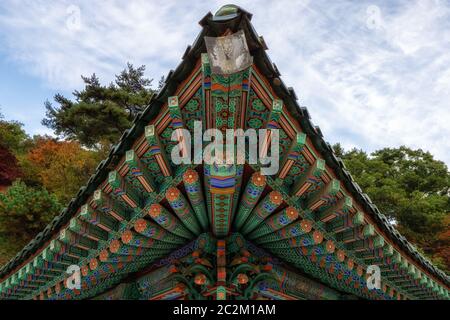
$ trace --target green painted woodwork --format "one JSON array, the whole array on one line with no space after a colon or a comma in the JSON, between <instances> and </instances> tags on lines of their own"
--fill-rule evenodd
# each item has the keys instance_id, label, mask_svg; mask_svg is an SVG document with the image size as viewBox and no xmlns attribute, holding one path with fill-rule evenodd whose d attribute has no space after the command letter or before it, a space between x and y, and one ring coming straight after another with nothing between
<instances>
[{"instance_id":1,"label":"green painted woodwork","mask_svg":"<svg viewBox=\"0 0 450 320\"><path fill-rule=\"evenodd\" d=\"M348 229L336 235L336 239L345 243L358 240L365 239L371 236L375 236L375 231L372 225L368 224L369 225L360 226L350 229Z\"/></svg>"},{"instance_id":2,"label":"green painted woodwork","mask_svg":"<svg viewBox=\"0 0 450 320\"><path fill-rule=\"evenodd\" d=\"M249 239L255 239L274 232L279 230L295 221L299 215L297 210L293 207L288 207L280 212L271 216L266 220L259 224L259 226L252 232L248 236Z\"/></svg>"},{"instance_id":3,"label":"green painted woodwork","mask_svg":"<svg viewBox=\"0 0 450 320\"><path fill-rule=\"evenodd\" d=\"M129 220L131 216L130 210L120 202L113 199L107 195L101 190L97 189L94 193L93 202L97 209L102 212L113 217L118 221Z\"/></svg>"},{"instance_id":4,"label":"green painted woodwork","mask_svg":"<svg viewBox=\"0 0 450 320\"><path fill-rule=\"evenodd\" d=\"M265 177L258 172L257 172L252 175L247 184L240 202L240 206L236 216L234 224L236 229L241 229L260 197L265 187L266 183Z\"/></svg>"},{"instance_id":5,"label":"green painted woodwork","mask_svg":"<svg viewBox=\"0 0 450 320\"><path fill-rule=\"evenodd\" d=\"M126 181L118 172L114 170L109 173L108 180L108 185L112 188L111 196L120 201L123 205L128 206L131 208L140 207L142 204L142 195L138 194L136 190L129 186L129 185Z\"/></svg>"},{"instance_id":6,"label":"green painted woodwork","mask_svg":"<svg viewBox=\"0 0 450 320\"><path fill-rule=\"evenodd\" d=\"M319 220L325 222L333 219L339 216L347 214L352 207L352 200L349 196L344 196L344 197L338 200L337 201L336 205L332 206L325 210L317 212L316 216L318 221Z\"/></svg>"},{"instance_id":7,"label":"green painted woodwork","mask_svg":"<svg viewBox=\"0 0 450 320\"><path fill-rule=\"evenodd\" d=\"M108 240L108 232L100 228L99 227L75 218L72 218L69 225L69 230L70 230L76 233L83 235L96 241L103 240Z\"/></svg>"},{"instance_id":8,"label":"green painted woodwork","mask_svg":"<svg viewBox=\"0 0 450 320\"><path fill-rule=\"evenodd\" d=\"M189 239L193 236L191 232L186 228L182 222L172 214L165 208L158 204L152 204L147 211L148 211L151 218L158 224L163 228L176 235L185 238Z\"/></svg>"},{"instance_id":9,"label":"green painted woodwork","mask_svg":"<svg viewBox=\"0 0 450 320\"><path fill-rule=\"evenodd\" d=\"M146 141L148 145L148 149L146 153L145 152L145 157L152 158L155 162L156 166L160 169L163 176L172 176L172 169L166 155L166 151L160 142L160 138L158 134L154 125L150 125L145 127L145 135Z\"/></svg>"},{"instance_id":10,"label":"green painted woodwork","mask_svg":"<svg viewBox=\"0 0 450 320\"><path fill-rule=\"evenodd\" d=\"M207 231L209 225L208 220L208 216L203 195L202 188L199 176L197 172L192 169L188 169L183 175L183 180L185 189L190 202L195 213L195 215L203 231Z\"/></svg>"},{"instance_id":11,"label":"green painted woodwork","mask_svg":"<svg viewBox=\"0 0 450 320\"><path fill-rule=\"evenodd\" d=\"M295 196L301 196L313 186L318 186L320 181L320 177L325 170L325 161L322 159L316 159L315 163L309 167L309 169L302 175L297 180L291 190L291 194Z\"/></svg>"},{"instance_id":12,"label":"green painted woodwork","mask_svg":"<svg viewBox=\"0 0 450 320\"><path fill-rule=\"evenodd\" d=\"M59 238L60 241L67 244L71 244L87 250L93 249L96 250L98 245L96 241L67 229L63 229L60 233Z\"/></svg>"},{"instance_id":13,"label":"green painted woodwork","mask_svg":"<svg viewBox=\"0 0 450 320\"><path fill-rule=\"evenodd\" d=\"M190 205L187 200L180 191L180 190L175 187L170 187L166 192L166 198L169 204L179 219L184 225L188 229L194 234L199 234L201 230L200 226Z\"/></svg>"},{"instance_id":14,"label":"green painted woodwork","mask_svg":"<svg viewBox=\"0 0 450 320\"><path fill-rule=\"evenodd\" d=\"M135 222L134 229L136 231L141 235L150 238L159 240L173 244L179 245L185 242L184 238L178 236L172 233L167 230L162 228L156 224L151 222L144 219L140 219ZM132 236L137 238L137 234L133 233Z\"/></svg>"},{"instance_id":15,"label":"green painted woodwork","mask_svg":"<svg viewBox=\"0 0 450 320\"><path fill-rule=\"evenodd\" d=\"M259 244L265 244L263 243L278 241L291 238L300 236L305 234L311 231L312 226L312 222L307 220L301 220L303 221L298 221L286 226L279 230L274 233L271 233L259 238L255 239L255 242Z\"/></svg>"},{"instance_id":16,"label":"green painted woodwork","mask_svg":"<svg viewBox=\"0 0 450 320\"><path fill-rule=\"evenodd\" d=\"M99 212L93 210L89 205L86 204L81 207L80 212L80 218L94 225L102 228L107 230L118 231L118 222L112 216Z\"/></svg>"},{"instance_id":17,"label":"green painted woodwork","mask_svg":"<svg viewBox=\"0 0 450 320\"><path fill-rule=\"evenodd\" d=\"M338 217L326 223L325 226L326 231L332 233L339 233L345 230L347 230L354 227L360 226L364 221L364 216L361 211L360 213L359 210L357 213L352 216L349 214Z\"/></svg>"},{"instance_id":18,"label":"green painted woodwork","mask_svg":"<svg viewBox=\"0 0 450 320\"><path fill-rule=\"evenodd\" d=\"M335 196L340 190L340 183L337 179L332 179L328 184L324 186L307 200L306 207L312 211L316 210L321 207L329 204L333 201Z\"/></svg>"},{"instance_id":19,"label":"green painted woodwork","mask_svg":"<svg viewBox=\"0 0 450 320\"><path fill-rule=\"evenodd\" d=\"M282 195L276 191L272 191L259 203L251 213L249 217L244 225L241 230L243 234L247 234L254 230L259 224L263 221L282 203L283 199Z\"/></svg>"},{"instance_id":20,"label":"green painted woodwork","mask_svg":"<svg viewBox=\"0 0 450 320\"><path fill-rule=\"evenodd\" d=\"M295 138L292 142L290 148L285 152L280 164L280 169L278 175L278 179L284 179L289 173L289 172L296 163L298 161L301 159L301 152L306 143L306 134L302 133L297 133Z\"/></svg>"},{"instance_id":21,"label":"green painted woodwork","mask_svg":"<svg viewBox=\"0 0 450 320\"><path fill-rule=\"evenodd\" d=\"M127 177L128 181L133 184L133 187L138 188L142 192L153 192L157 189L154 181L148 170L138 157L133 149L131 149L126 152L125 159L125 164L128 168Z\"/></svg>"}]
</instances>

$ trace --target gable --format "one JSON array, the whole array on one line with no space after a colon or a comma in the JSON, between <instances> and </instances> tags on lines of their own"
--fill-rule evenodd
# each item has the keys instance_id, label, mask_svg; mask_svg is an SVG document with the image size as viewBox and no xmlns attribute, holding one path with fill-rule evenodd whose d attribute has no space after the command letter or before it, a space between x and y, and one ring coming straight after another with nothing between
<instances>
[{"instance_id":1,"label":"gable","mask_svg":"<svg viewBox=\"0 0 450 320\"><path fill-rule=\"evenodd\" d=\"M275 277L283 272L286 264L333 288L365 298L382 299L406 299L448 297L448 287L437 271L431 271L423 262L385 223L384 218L353 181L340 160L336 159L329 145L324 142L319 129L311 124L307 110L297 107L293 91L286 88L264 51L248 21L249 17L242 12L230 26L216 25L211 16L201 22L209 25L212 37L228 34L238 28L244 29L255 63L248 69L229 75L212 74L202 40L205 28L196 43L188 49L179 67L168 76L165 86L122 138L106 160L99 165L97 173L69 206L19 258L1 270L1 297L58 299L93 297L115 286L130 274L146 268L174 252L192 253L209 239L202 238L208 231L216 241L203 259L215 259L221 250L226 251L241 234L250 247L254 245L282 261L274 269ZM172 148L178 143L170 140L175 130L186 127L192 134L195 120L201 121L205 129L278 129L280 138L280 169L276 175L260 177L261 164L242 164L226 170L207 165L175 165L170 158ZM81 268L83 292L64 290L65 266L75 264ZM373 263L382 267L382 288L370 292L365 285L367 267ZM210 263L217 268L227 268L218 260ZM266 266L255 250L255 259ZM178 293L171 291L162 295L168 297Z\"/></svg>"}]
</instances>

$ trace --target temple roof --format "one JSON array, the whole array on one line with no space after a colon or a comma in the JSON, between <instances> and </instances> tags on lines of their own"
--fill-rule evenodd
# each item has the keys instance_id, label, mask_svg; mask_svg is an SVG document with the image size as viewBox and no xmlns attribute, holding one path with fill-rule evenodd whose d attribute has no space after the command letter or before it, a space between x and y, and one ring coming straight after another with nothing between
<instances>
[{"instance_id":1,"label":"temple roof","mask_svg":"<svg viewBox=\"0 0 450 320\"><path fill-rule=\"evenodd\" d=\"M223 35L228 29L232 32L244 31L250 53L253 57L254 64L259 71L268 81L276 96L283 101L289 113L298 120L304 133L309 137L315 149L321 154L327 166L333 171L337 178L369 217L379 228L383 237L388 239L398 247L401 254L412 260L427 273L429 277L437 281L448 290L450 285L450 278L419 253L414 246L410 243L389 223L387 218L361 189L346 168L342 160L335 155L330 144L326 142L319 127L313 124L307 108L299 104L297 96L292 88L285 85L275 64L271 61L266 52L267 46L263 38L257 34L251 23L252 15L238 6L228 5L219 9L215 15L209 13L198 22L202 28L200 33L192 45L187 47L179 65L168 73L163 87L151 100L147 108L136 117L131 128L125 131L119 141L111 150L107 158L99 163L94 174L90 178L85 187L81 188L63 211L7 264L0 271L0 284L20 269L24 264L42 251L77 214L80 209L108 177L111 170L117 166L126 153L137 139L144 134L145 128L160 112L170 96L174 95L180 83L184 81L192 72L200 59L202 53L206 52L204 36L217 37Z\"/></svg>"}]
</instances>

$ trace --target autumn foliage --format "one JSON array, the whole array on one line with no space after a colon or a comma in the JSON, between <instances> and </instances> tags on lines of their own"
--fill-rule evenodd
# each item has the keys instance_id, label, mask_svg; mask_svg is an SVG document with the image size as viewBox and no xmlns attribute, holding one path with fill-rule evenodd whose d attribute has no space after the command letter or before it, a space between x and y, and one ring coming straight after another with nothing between
<instances>
[{"instance_id":1,"label":"autumn foliage","mask_svg":"<svg viewBox=\"0 0 450 320\"><path fill-rule=\"evenodd\" d=\"M96 160L93 152L82 148L78 142L72 141L58 141L55 139L45 137L37 140L34 148L29 151L27 157L29 162L35 170L39 180L46 189L56 195L59 200L64 203L69 201L77 192L80 187L85 184L89 177L93 172L96 165Z\"/></svg>"},{"instance_id":2,"label":"autumn foliage","mask_svg":"<svg viewBox=\"0 0 450 320\"><path fill-rule=\"evenodd\" d=\"M18 164L15 156L4 146L0 145L0 188L8 186L16 179L21 176L21 171Z\"/></svg>"},{"instance_id":3,"label":"autumn foliage","mask_svg":"<svg viewBox=\"0 0 450 320\"><path fill-rule=\"evenodd\" d=\"M77 192L80 187L86 184L89 177L93 172L98 161L98 152L83 149L77 141L62 141L46 136L37 136L32 139L25 136L22 141L15 141L11 138L5 141L4 146L0 144L0 185L10 186L0 194L0 265L9 261L23 246L40 232L62 209ZM11 150L15 150L15 155Z\"/></svg>"}]
</instances>

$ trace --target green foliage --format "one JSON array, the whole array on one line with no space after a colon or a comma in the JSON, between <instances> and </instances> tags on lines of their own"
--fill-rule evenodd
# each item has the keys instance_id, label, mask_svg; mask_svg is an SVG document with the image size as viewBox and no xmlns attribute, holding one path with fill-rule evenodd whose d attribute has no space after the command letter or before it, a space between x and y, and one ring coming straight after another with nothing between
<instances>
[{"instance_id":1,"label":"green foliage","mask_svg":"<svg viewBox=\"0 0 450 320\"><path fill-rule=\"evenodd\" d=\"M0 112L0 145L8 149L13 153L17 155L23 152L27 146L27 142L30 140L28 136L23 129L23 124L19 122L15 121L7 121L3 119L3 116Z\"/></svg>"},{"instance_id":2,"label":"green foliage","mask_svg":"<svg viewBox=\"0 0 450 320\"><path fill-rule=\"evenodd\" d=\"M435 262L449 271L448 258L440 251L442 246L437 244L449 239L442 240L442 235L449 231L449 226L445 222L450 214L450 174L446 165L441 161L435 160L431 154L422 150L413 150L403 146L398 148L386 148L376 151L369 155L363 151L355 149L345 152L339 144L334 146L336 152L344 161L347 168L358 183L382 212L395 223L400 232L409 240L422 248L424 252L433 258ZM441 261L447 260L446 265Z\"/></svg>"},{"instance_id":3,"label":"green foliage","mask_svg":"<svg viewBox=\"0 0 450 320\"><path fill-rule=\"evenodd\" d=\"M449 201L448 197L442 196L435 194L431 195L427 195L419 191L414 191L410 196L401 200L398 217L402 232L405 236L413 238L420 243L427 244L429 240L433 239L446 229L443 222L445 218L449 213Z\"/></svg>"},{"instance_id":4,"label":"green foliage","mask_svg":"<svg viewBox=\"0 0 450 320\"><path fill-rule=\"evenodd\" d=\"M45 227L62 208L55 195L51 194L44 189L33 188L26 186L27 185L18 179L12 185L4 194L0 192L0 234L5 238L9 239L9 242L13 243L17 241L27 241L34 237L38 232L42 231Z\"/></svg>"},{"instance_id":5,"label":"green foliage","mask_svg":"<svg viewBox=\"0 0 450 320\"><path fill-rule=\"evenodd\" d=\"M7 263L25 246L27 242L22 239L11 239L1 234L0 235L0 266Z\"/></svg>"},{"instance_id":6,"label":"green foliage","mask_svg":"<svg viewBox=\"0 0 450 320\"><path fill-rule=\"evenodd\" d=\"M374 158L378 159L389 166L389 174L400 184L404 186L405 190L408 194L418 191L428 194L438 193L439 194L446 194L450 189L450 175L447 166L441 161L435 160L429 152L425 152L420 149L414 151L403 146L395 149L385 148L377 151L372 154Z\"/></svg>"},{"instance_id":7,"label":"green foliage","mask_svg":"<svg viewBox=\"0 0 450 320\"><path fill-rule=\"evenodd\" d=\"M60 211L62 207L54 195L41 188L34 188L28 187L23 181L17 180L7 190L5 193L0 193L0 266L8 262L16 254L34 237L45 228L45 227Z\"/></svg>"},{"instance_id":8,"label":"green foliage","mask_svg":"<svg viewBox=\"0 0 450 320\"><path fill-rule=\"evenodd\" d=\"M42 120L42 124L54 130L57 135L73 140L77 140L83 145L89 147L97 147L102 143L112 144L117 142L124 130L130 127L134 117L148 105L153 94L153 90L150 87L152 81L144 77L145 66L134 68L129 62L126 69L116 76L115 82L107 86L101 85L98 77L94 74L90 77L82 77L86 87L81 91L74 91L75 102L59 94L54 97L55 101L59 106L55 108L48 100L45 104L46 110L46 118Z\"/></svg>"}]
</instances>

